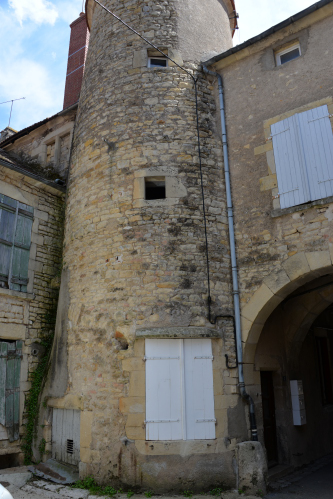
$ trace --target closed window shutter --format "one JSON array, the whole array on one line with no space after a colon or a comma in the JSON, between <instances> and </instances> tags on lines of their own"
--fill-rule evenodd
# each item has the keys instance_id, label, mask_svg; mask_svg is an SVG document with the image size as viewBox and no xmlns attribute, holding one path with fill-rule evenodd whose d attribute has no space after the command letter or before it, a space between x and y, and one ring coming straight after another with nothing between
<instances>
[{"instance_id":1,"label":"closed window shutter","mask_svg":"<svg viewBox=\"0 0 333 499\"><path fill-rule=\"evenodd\" d=\"M215 439L214 395L213 387L212 352L211 339L190 339L184 341L185 389L186 425L186 439Z\"/></svg>"},{"instance_id":2,"label":"closed window shutter","mask_svg":"<svg viewBox=\"0 0 333 499\"><path fill-rule=\"evenodd\" d=\"M4 342L0 342L0 424L5 425L6 418L5 405L6 383L7 358L8 343Z\"/></svg>"},{"instance_id":3,"label":"closed window shutter","mask_svg":"<svg viewBox=\"0 0 333 499\"><path fill-rule=\"evenodd\" d=\"M0 342L0 424L6 426L9 440L12 441L19 439L19 411L20 407L19 403L20 381L20 373L22 349L22 341L10 342Z\"/></svg>"},{"instance_id":4,"label":"closed window shutter","mask_svg":"<svg viewBox=\"0 0 333 499\"><path fill-rule=\"evenodd\" d=\"M30 249L31 239L31 233L33 220L19 213L18 215L15 235L13 255L12 272L11 282L10 285L11 289L21 291L27 291L28 275L28 269Z\"/></svg>"},{"instance_id":5,"label":"closed window shutter","mask_svg":"<svg viewBox=\"0 0 333 499\"><path fill-rule=\"evenodd\" d=\"M296 115L298 120L304 153L310 189L311 200L315 200L325 198L333 195L333 141L332 126L329 117L328 106L324 105Z\"/></svg>"},{"instance_id":6,"label":"closed window shutter","mask_svg":"<svg viewBox=\"0 0 333 499\"><path fill-rule=\"evenodd\" d=\"M296 116L293 116L272 125L271 130L279 193L280 203L281 208L302 204L310 200L310 193L308 183L304 154L300 137L298 120Z\"/></svg>"},{"instance_id":7,"label":"closed window shutter","mask_svg":"<svg viewBox=\"0 0 333 499\"><path fill-rule=\"evenodd\" d=\"M145 344L146 368L146 440L179 440L183 438L182 431L182 398L181 375L181 367L182 363L181 354L182 340L154 339L147 339Z\"/></svg>"}]
</instances>

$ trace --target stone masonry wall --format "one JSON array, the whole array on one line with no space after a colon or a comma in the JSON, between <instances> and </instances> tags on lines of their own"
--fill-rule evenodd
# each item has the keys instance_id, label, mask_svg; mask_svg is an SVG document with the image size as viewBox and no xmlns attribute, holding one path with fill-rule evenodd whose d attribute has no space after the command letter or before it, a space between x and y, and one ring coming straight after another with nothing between
<instances>
[{"instance_id":1,"label":"stone masonry wall","mask_svg":"<svg viewBox=\"0 0 333 499\"><path fill-rule=\"evenodd\" d=\"M56 278L60 270L62 251L63 208L64 195L61 191L0 166L0 192L34 208L34 219L32 231L29 266L29 274L28 293L0 288L0 340L23 340L20 386L20 436L24 433L24 425L26 421L24 414L25 393L30 389L30 374L35 368L44 351L38 345L40 338L43 334L52 332L49 316L54 314L57 303L58 292ZM18 464L22 459L20 441L9 442L5 428L1 426L0 436L0 455L7 454L17 454Z\"/></svg>"},{"instance_id":2,"label":"stone masonry wall","mask_svg":"<svg viewBox=\"0 0 333 499\"><path fill-rule=\"evenodd\" d=\"M95 10L75 132L66 217L64 264L69 273L68 357L69 385L63 400L50 400L50 406L81 409L81 442L80 467L81 475L92 473L101 481L120 481L128 485L146 486L150 479L155 490L178 489L193 483L196 468L196 483L205 488L222 480L233 484L232 458L235 441L228 440L227 409L237 403L237 397L226 407L221 400L221 390L230 395L236 391L234 372L223 372L222 354L218 355L214 381L219 430L217 441L170 442L150 447L146 441L143 425L145 398L142 387L144 368L142 357L142 340L136 342L136 331L143 327L162 327L173 328L209 327L207 304L207 273L196 123L194 85L190 76L171 64L165 69L147 68L148 46L97 6ZM123 4L110 0L105 5L156 44L167 50L198 79L199 119L204 187L205 191L213 313L231 313L229 256L225 207L221 139L215 124L215 105L212 85L208 84L189 54L185 62L178 43L178 2L173 0L157 2L132 0ZM149 176L166 177L167 199L147 201L142 194L142 181Z\"/></svg>"}]
</instances>

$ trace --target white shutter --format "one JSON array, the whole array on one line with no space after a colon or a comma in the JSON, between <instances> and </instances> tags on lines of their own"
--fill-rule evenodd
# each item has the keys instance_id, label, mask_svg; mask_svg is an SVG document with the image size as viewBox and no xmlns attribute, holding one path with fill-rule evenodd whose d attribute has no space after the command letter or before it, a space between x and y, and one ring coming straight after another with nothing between
<instances>
[{"instance_id":1,"label":"white shutter","mask_svg":"<svg viewBox=\"0 0 333 499\"><path fill-rule=\"evenodd\" d=\"M186 425L186 437L188 440L193 439L215 439L215 434L214 398L213 385L212 354L211 339L190 339L184 341L185 389Z\"/></svg>"},{"instance_id":2,"label":"white shutter","mask_svg":"<svg viewBox=\"0 0 333 499\"><path fill-rule=\"evenodd\" d=\"M333 140L332 127L329 116L327 105L309 110L297 115L299 123L300 131L309 181L311 200L321 199L333 195Z\"/></svg>"},{"instance_id":3,"label":"white shutter","mask_svg":"<svg viewBox=\"0 0 333 499\"><path fill-rule=\"evenodd\" d=\"M182 347L182 340L158 339L147 339L145 343L146 371L146 440L180 440L183 438L182 431L182 389L181 382L182 376L181 367L184 361L181 357Z\"/></svg>"},{"instance_id":4,"label":"white shutter","mask_svg":"<svg viewBox=\"0 0 333 499\"><path fill-rule=\"evenodd\" d=\"M303 150L299 134L299 126L297 116L292 116L271 126L271 131L276 170L281 208L302 204L310 200L310 195L306 173L306 169Z\"/></svg>"}]
</instances>

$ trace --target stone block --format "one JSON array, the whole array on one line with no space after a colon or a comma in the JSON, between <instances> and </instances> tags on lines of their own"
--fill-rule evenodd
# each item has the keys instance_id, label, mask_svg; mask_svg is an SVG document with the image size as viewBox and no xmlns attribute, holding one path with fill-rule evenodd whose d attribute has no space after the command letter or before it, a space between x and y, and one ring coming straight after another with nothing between
<instances>
[{"instance_id":1,"label":"stone block","mask_svg":"<svg viewBox=\"0 0 333 499\"><path fill-rule=\"evenodd\" d=\"M328 251L315 251L313 252L306 252L305 255L311 270L314 270L322 268L332 266L330 252Z\"/></svg>"},{"instance_id":2,"label":"stone block","mask_svg":"<svg viewBox=\"0 0 333 499\"><path fill-rule=\"evenodd\" d=\"M273 298L274 294L268 287L266 284L262 284L262 285L254 294L246 305L242 309L242 315L250 321L254 321L260 311L266 304L270 298Z\"/></svg>"},{"instance_id":3,"label":"stone block","mask_svg":"<svg viewBox=\"0 0 333 499\"><path fill-rule=\"evenodd\" d=\"M144 413L131 413L133 414L129 414L127 418L126 426L131 427L143 427L145 418Z\"/></svg>"},{"instance_id":4,"label":"stone block","mask_svg":"<svg viewBox=\"0 0 333 499\"><path fill-rule=\"evenodd\" d=\"M277 187L277 179L276 174L272 174L265 177L263 177L259 179L260 185L260 190L263 191L269 190Z\"/></svg>"},{"instance_id":5,"label":"stone block","mask_svg":"<svg viewBox=\"0 0 333 499\"><path fill-rule=\"evenodd\" d=\"M0 323L0 338L2 339L13 340L20 340L20 339L24 340L25 338L26 331L27 329L25 325L9 323Z\"/></svg>"},{"instance_id":6,"label":"stone block","mask_svg":"<svg viewBox=\"0 0 333 499\"><path fill-rule=\"evenodd\" d=\"M248 493L256 494L259 490L265 494L267 485L267 465L264 451L260 442L247 441L240 443L236 446L237 476L237 489L244 489Z\"/></svg>"},{"instance_id":7,"label":"stone block","mask_svg":"<svg viewBox=\"0 0 333 499\"><path fill-rule=\"evenodd\" d=\"M145 435L145 429L141 427L130 427L126 426L126 436L131 440L145 440L146 436Z\"/></svg>"},{"instance_id":8,"label":"stone block","mask_svg":"<svg viewBox=\"0 0 333 499\"><path fill-rule=\"evenodd\" d=\"M273 150L273 145L271 141L263 145L259 146L255 148L254 149L254 153L255 155L259 155L267 152L268 151Z\"/></svg>"},{"instance_id":9,"label":"stone block","mask_svg":"<svg viewBox=\"0 0 333 499\"><path fill-rule=\"evenodd\" d=\"M145 343L144 339L136 339L135 343L134 344L134 356L136 357L143 358L145 354Z\"/></svg>"},{"instance_id":10,"label":"stone block","mask_svg":"<svg viewBox=\"0 0 333 499\"><path fill-rule=\"evenodd\" d=\"M290 282L290 280L285 270L281 269L268 275L263 281L264 284L275 294L277 294L281 288L282 288Z\"/></svg>"},{"instance_id":11,"label":"stone block","mask_svg":"<svg viewBox=\"0 0 333 499\"><path fill-rule=\"evenodd\" d=\"M304 252L302 252L292 256L282 264L282 266L286 272L291 281L300 277L309 272L310 272L310 267L308 261Z\"/></svg>"},{"instance_id":12,"label":"stone block","mask_svg":"<svg viewBox=\"0 0 333 499\"><path fill-rule=\"evenodd\" d=\"M122 362L122 367L124 371L136 371L145 370L145 364L143 358L131 357L133 358L124 359Z\"/></svg>"},{"instance_id":13,"label":"stone block","mask_svg":"<svg viewBox=\"0 0 333 499\"><path fill-rule=\"evenodd\" d=\"M82 411L80 417L80 448L90 448L91 443L92 439L92 432L93 416L93 412L91 411Z\"/></svg>"},{"instance_id":14,"label":"stone block","mask_svg":"<svg viewBox=\"0 0 333 499\"><path fill-rule=\"evenodd\" d=\"M119 399L119 408L120 412L124 414L135 413L144 413L145 409L145 398L143 397L125 397Z\"/></svg>"},{"instance_id":15,"label":"stone block","mask_svg":"<svg viewBox=\"0 0 333 499\"><path fill-rule=\"evenodd\" d=\"M145 397L145 371L141 370L142 371L131 371L130 377L129 392L129 397L134 396Z\"/></svg>"}]
</instances>

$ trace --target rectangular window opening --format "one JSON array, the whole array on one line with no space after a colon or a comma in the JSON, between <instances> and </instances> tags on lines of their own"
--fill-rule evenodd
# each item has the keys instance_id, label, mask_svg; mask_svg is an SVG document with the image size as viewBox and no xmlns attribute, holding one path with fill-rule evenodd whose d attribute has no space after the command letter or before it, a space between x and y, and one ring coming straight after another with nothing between
<instances>
[{"instance_id":1,"label":"rectangular window opening","mask_svg":"<svg viewBox=\"0 0 333 499\"><path fill-rule=\"evenodd\" d=\"M166 199L165 177L146 177L145 180L145 199L147 200Z\"/></svg>"},{"instance_id":2,"label":"rectangular window opening","mask_svg":"<svg viewBox=\"0 0 333 499\"><path fill-rule=\"evenodd\" d=\"M276 57L276 62L277 66L284 64L292 60L297 58L301 55L301 51L299 43L298 42L283 50L281 50L277 51L275 55Z\"/></svg>"},{"instance_id":3,"label":"rectangular window opening","mask_svg":"<svg viewBox=\"0 0 333 499\"><path fill-rule=\"evenodd\" d=\"M148 67L151 68L164 68L168 67L168 59L165 57L149 57L148 60Z\"/></svg>"}]
</instances>

